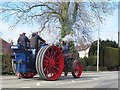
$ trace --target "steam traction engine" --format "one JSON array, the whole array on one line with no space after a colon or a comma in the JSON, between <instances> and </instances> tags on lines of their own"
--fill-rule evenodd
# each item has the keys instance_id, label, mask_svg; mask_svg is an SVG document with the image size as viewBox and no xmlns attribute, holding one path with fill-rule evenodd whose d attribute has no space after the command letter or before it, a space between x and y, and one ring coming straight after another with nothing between
<instances>
[{"instance_id":1,"label":"steam traction engine","mask_svg":"<svg viewBox=\"0 0 120 90\"><path fill-rule=\"evenodd\" d=\"M39 74L39 75L41 79L50 80L57 80L61 75L63 71L66 77L68 72L72 72L72 74L74 78L79 78L81 76L82 70L82 66L80 62L81 61L75 60L74 61L74 57L72 57L69 53L64 55L60 49L59 47L55 46L48 46L48 45L41 47L36 56L36 53L35 55L34 49L28 49L26 50L21 48L17 45L12 46L11 49L15 52L12 55L12 66L13 70L16 74L17 75L19 76L17 77L27 78L31 78L37 74Z\"/></svg>"}]
</instances>

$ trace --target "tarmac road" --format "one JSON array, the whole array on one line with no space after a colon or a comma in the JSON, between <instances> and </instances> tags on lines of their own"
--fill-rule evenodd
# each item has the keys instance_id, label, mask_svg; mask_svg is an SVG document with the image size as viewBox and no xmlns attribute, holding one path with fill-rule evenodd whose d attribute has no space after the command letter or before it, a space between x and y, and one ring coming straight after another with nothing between
<instances>
[{"instance_id":1,"label":"tarmac road","mask_svg":"<svg viewBox=\"0 0 120 90\"><path fill-rule=\"evenodd\" d=\"M0 80L2 80L2 88L118 88L118 72L116 71L108 72L109 71L105 72L83 72L81 78L75 79L72 77L71 73L66 76L61 75L61 77L56 81L50 81L40 80L38 75L37 74L34 78L30 79L17 79L16 76L0 76Z\"/></svg>"}]
</instances>

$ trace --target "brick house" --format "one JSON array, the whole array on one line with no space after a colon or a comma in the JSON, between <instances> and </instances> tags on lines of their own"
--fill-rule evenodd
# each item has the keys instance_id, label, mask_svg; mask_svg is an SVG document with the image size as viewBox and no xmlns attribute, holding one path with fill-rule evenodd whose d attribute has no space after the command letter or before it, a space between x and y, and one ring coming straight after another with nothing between
<instances>
[{"instance_id":1,"label":"brick house","mask_svg":"<svg viewBox=\"0 0 120 90\"><path fill-rule=\"evenodd\" d=\"M0 53L5 54L11 54L12 52L12 50L10 48L11 44L7 42L1 38L0 39Z\"/></svg>"}]
</instances>

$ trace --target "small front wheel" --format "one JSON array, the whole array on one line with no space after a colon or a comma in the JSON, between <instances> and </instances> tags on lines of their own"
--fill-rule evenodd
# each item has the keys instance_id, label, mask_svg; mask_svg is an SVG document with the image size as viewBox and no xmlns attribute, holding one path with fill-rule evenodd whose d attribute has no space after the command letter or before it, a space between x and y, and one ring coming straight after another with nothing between
<instances>
[{"instance_id":1,"label":"small front wheel","mask_svg":"<svg viewBox=\"0 0 120 90\"><path fill-rule=\"evenodd\" d=\"M81 76L82 72L82 66L80 62L81 61L75 60L72 65L72 76L75 78L79 78Z\"/></svg>"}]
</instances>

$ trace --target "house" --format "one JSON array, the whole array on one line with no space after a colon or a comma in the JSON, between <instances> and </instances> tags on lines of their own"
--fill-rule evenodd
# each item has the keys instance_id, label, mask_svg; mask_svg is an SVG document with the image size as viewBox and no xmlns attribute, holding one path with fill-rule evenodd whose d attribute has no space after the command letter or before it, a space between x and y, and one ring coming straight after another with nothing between
<instances>
[{"instance_id":1,"label":"house","mask_svg":"<svg viewBox=\"0 0 120 90\"><path fill-rule=\"evenodd\" d=\"M78 46L76 46L77 51L78 49L79 57L81 58L88 57L89 50L91 45L89 44L81 44Z\"/></svg>"},{"instance_id":2,"label":"house","mask_svg":"<svg viewBox=\"0 0 120 90\"><path fill-rule=\"evenodd\" d=\"M81 58L88 57L88 55L90 47L89 47L86 49L78 52L79 54L80 59Z\"/></svg>"},{"instance_id":3,"label":"house","mask_svg":"<svg viewBox=\"0 0 120 90\"><path fill-rule=\"evenodd\" d=\"M7 42L1 38L0 39L0 54L11 54L12 52L12 50L10 48L11 44Z\"/></svg>"}]
</instances>

